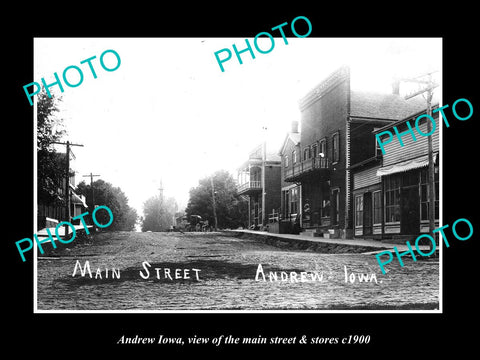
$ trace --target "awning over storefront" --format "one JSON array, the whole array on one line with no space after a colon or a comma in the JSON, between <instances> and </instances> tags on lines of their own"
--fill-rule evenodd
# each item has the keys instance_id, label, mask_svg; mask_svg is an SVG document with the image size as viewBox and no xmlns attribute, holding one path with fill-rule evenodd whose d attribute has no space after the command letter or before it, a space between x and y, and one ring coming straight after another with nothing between
<instances>
[{"instance_id":1,"label":"awning over storefront","mask_svg":"<svg viewBox=\"0 0 480 360\"><path fill-rule=\"evenodd\" d=\"M417 158L405 161L395 164L388 166L383 167L377 170L377 176L383 176L401 172L405 172L409 170L420 168L428 166L428 154ZM434 163L437 163L438 152L433 154Z\"/></svg>"}]
</instances>

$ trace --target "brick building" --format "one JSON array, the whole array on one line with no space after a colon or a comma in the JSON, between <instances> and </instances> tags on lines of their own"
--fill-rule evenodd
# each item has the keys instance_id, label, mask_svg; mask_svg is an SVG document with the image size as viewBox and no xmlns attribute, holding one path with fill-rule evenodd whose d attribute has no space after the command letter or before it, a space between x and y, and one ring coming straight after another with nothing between
<instances>
[{"instance_id":1,"label":"brick building","mask_svg":"<svg viewBox=\"0 0 480 360\"><path fill-rule=\"evenodd\" d=\"M282 175L285 182L300 186L301 192L301 227L306 233L328 237L353 237L354 232L352 200L352 178L351 165L366 162L376 150L373 130L390 124L425 109L425 102L421 99L404 100L398 93L388 94L377 94L350 90L350 71L348 67L343 67L333 73L303 97L299 102L301 114L300 140L294 151L288 155L284 144L282 151Z\"/></svg>"},{"instance_id":2,"label":"brick building","mask_svg":"<svg viewBox=\"0 0 480 360\"><path fill-rule=\"evenodd\" d=\"M302 193L300 184L285 181L286 177L286 172L292 173L294 168L293 164L299 163L300 151L300 135L298 127L299 123L295 120L292 124L292 129L286 136L279 154L282 160L281 173L281 200L280 227L279 231L282 233L297 233L302 224L301 214L302 202L301 193Z\"/></svg>"}]
</instances>

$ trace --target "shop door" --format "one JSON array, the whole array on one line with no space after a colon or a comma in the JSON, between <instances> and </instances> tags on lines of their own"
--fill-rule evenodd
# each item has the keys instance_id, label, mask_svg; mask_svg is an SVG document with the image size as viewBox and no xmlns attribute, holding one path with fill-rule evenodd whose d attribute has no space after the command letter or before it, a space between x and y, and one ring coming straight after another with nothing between
<instances>
[{"instance_id":1,"label":"shop door","mask_svg":"<svg viewBox=\"0 0 480 360\"><path fill-rule=\"evenodd\" d=\"M339 191L338 189L334 189L332 192L332 213L331 222L333 225L337 225L339 222Z\"/></svg>"},{"instance_id":2,"label":"shop door","mask_svg":"<svg viewBox=\"0 0 480 360\"><path fill-rule=\"evenodd\" d=\"M364 205L363 214L363 234L366 235L371 235L372 233L372 215L373 211L372 206L372 193L370 192L366 192L365 194L364 192L363 207Z\"/></svg>"},{"instance_id":3,"label":"shop door","mask_svg":"<svg viewBox=\"0 0 480 360\"><path fill-rule=\"evenodd\" d=\"M400 226L402 234L418 234L420 231L419 198L419 190L418 186L411 186L409 187L405 187L401 189L401 226Z\"/></svg>"}]
</instances>

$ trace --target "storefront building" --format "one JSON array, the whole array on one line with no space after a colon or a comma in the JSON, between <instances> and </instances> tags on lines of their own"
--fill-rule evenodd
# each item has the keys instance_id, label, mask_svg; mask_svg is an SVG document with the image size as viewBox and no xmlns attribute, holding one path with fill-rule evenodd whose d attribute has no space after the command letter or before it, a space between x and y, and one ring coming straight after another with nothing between
<instances>
[{"instance_id":1,"label":"storefront building","mask_svg":"<svg viewBox=\"0 0 480 360\"><path fill-rule=\"evenodd\" d=\"M429 219L428 215L430 203L428 196L429 191L428 172L429 161L428 156L428 137L419 135L415 136L415 141L409 132L406 123L414 124L416 118L422 113L418 113L399 122L374 130L372 134L380 134L388 130L394 133L392 129L395 125L401 135L403 147L399 141L393 141L386 145L384 154L377 150L376 157L354 167L354 210L355 236L378 238L408 239L421 233L429 232ZM435 208L435 226L438 226L440 202L439 185L439 128L431 135L434 172L434 187L435 198L432 203ZM422 133L427 133L427 124L425 120L417 125ZM438 122L438 115L434 118Z\"/></svg>"}]
</instances>

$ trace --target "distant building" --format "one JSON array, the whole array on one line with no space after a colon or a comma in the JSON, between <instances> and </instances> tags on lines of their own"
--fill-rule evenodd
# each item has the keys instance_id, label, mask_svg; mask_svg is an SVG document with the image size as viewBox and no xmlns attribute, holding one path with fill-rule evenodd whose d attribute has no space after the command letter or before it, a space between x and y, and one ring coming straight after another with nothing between
<instances>
[{"instance_id":1,"label":"distant building","mask_svg":"<svg viewBox=\"0 0 480 360\"><path fill-rule=\"evenodd\" d=\"M425 102L421 99L404 100L398 93L388 94L380 94L350 90L350 71L348 67L342 67L329 76L300 100L299 105L301 113L300 142L294 146L285 144L281 151L283 181L301 188L299 197L301 204L298 209L301 215L300 222L304 233L319 236L349 238L353 237L354 231L352 199L353 181L351 166L364 162L376 154L374 130L388 125L425 109ZM281 186L285 191L287 186ZM288 206L284 200L284 207ZM286 213L285 207L281 211Z\"/></svg>"},{"instance_id":2,"label":"distant building","mask_svg":"<svg viewBox=\"0 0 480 360\"><path fill-rule=\"evenodd\" d=\"M248 227L257 229L266 228L269 223L277 223L279 219L280 203L280 156L275 153L267 152L267 147L265 143L255 148L250 154L247 161L238 168L237 187L237 194L248 197Z\"/></svg>"}]
</instances>

